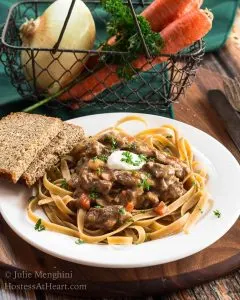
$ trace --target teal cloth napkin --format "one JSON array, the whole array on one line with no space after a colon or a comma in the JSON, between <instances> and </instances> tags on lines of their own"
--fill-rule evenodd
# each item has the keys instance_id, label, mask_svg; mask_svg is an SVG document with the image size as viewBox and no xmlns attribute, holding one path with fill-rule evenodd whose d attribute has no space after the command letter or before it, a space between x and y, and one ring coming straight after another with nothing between
<instances>
[{"instance_id":1,"label":"teal cloth napkin","mask_svg":"<svg viewBox=\"0 0 240 300\"><path fill-rule=\"evenodd\" d=\"M240 0L205 0L204 3L203 8L207 7L209 9L213 12L214 16L213 28L205 38L206 46L206 51L208 52L216 50L223 46L225 43L231 30L234 19L237 9L240 4Z\"/></svg>"},{"instance_id":2,"label":"teal cloth napkin","mask_svg":"<svg viewBox=\"0 0 240 300\"><path fill-rule=\"evenodd\" d=\"M205 40L206 42L206 50L211 51L215 50L224 45L232 25L237 7L240 1L236 0L205 0L204 7L211 9L215 16L212 31L207 36ZM30 104L30 103L22 100L14 87L13 87L5 73L2 65L0 63L0 117L14 111L18 111L23 109ZM34 112L57 116L63 119L68 119L83 115L97 113L102 111L96 109L92 106L85 109L81 109L74 111L61 107L56 108L46 107L42 107ZM0 25L3 25L9 8L12 4L16 2L15 0L0 0ZM169 117L173 117L173 112L170 107L169 110L161 114ZM112 109L106 110L104 112L111 111L116 111L117 109ZM138 111L138 109L134 107L133 111Z\"/></svg>"}]
</instances>

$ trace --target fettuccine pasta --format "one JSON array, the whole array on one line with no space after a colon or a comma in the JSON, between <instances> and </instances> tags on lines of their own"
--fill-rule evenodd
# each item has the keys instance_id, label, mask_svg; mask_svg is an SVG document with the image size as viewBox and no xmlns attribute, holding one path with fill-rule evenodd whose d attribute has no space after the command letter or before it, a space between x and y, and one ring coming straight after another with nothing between
<instances>
[{"instance_id":1,"label":"fettuccine pasta","mask_svg":"<svg viewBox=\"0 0 240 300\"><path fill-rule=\"evenodd\" d=\"M38 184L38 193L28 205L28 216L36 224L35 229L46 229L79 238L82 242L125 245L138 244L148 241L157 239L182 232L188 233L204 212L208 204L209 198L206 188L207 172L195 158L190 143L171 125L166 125L156 128L146 128L134 136L129 135L119 126L128 121L140 121L147 127L147 123L143 118L136 116L129 116L120 120L113 126L102 131L76 147L68 156L62 157L60 163L48 172ZM115 160L118 155L122 155L116 163L118 167L114 169L110 163L110 158L115 152ZM46 215L46 219L41 219L34 211L41 207Z\"/></svg>"}]
</instances>

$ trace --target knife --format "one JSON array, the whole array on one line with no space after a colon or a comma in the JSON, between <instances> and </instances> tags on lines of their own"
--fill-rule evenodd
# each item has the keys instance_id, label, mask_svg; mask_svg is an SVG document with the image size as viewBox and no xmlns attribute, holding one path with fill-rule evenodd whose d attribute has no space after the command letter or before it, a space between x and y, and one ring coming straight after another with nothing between
<instances>
[{"instance_id":1,"label":"knife","mask_svg":"<svg viewBox=\"0 0 240 300\"><path fill-rule=\"evenodd\" d=\"M234 109L222 91L218 90L210 90L208 93L208 98L209 102L211 105L216 111L224 123L228 133L238 149L240 152L240 114L236 111Z\"/></svg>"}]
</instances>

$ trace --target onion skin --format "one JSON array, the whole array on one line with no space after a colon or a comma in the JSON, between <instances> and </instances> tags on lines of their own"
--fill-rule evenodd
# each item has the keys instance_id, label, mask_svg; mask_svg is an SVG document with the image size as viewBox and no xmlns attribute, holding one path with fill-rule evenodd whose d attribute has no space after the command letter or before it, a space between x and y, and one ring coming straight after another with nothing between
<instances>
[{"instance_id":1,"label":"onion skin","mask_svg":"<svg viewBox=\"0 0 240 300\"><path fill-rule=\"evenodd\" d=\"M84 53L57 52L54 54L49 51L36 51L35 49L34 53L36 86L38 90L46 91L50 94L56 93L79 75L84 66L84 64L88 58L88 54ZM56 44L72 0L57 0L46 9L43 15L34 20L32 19L23 24L20 28L20 36L23 47L40 48L51 48ZM88 50L92 49L95 39L95 24L90 11L84 3L80 0L76 0L64 34L58 49ZM33 80L33 72L31 54L30 50L22 50L21 55L21 62L26 79L32 84Z\"/></svg>"}]
</instances>

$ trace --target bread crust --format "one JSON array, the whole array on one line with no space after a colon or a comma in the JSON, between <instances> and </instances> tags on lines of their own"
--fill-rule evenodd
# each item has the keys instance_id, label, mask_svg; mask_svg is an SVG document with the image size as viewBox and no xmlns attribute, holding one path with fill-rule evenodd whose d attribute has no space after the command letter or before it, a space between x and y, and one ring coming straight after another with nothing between
<instances>
[{"instance_id":1,"label":"bread crust","mask_svg":"<svg viewBox=\"0 0 240 300\"><path fill-rule=\"evenodd\" d=\"M62 156L68 154L74 147L78 143L84 138L84 133L82 128L78 126L67 123L64 123L63 129L43 150L30 165L27 169L22 176L23 181L29 186L31 186L40 178L44 175L46 171L50 169L53 166L57 164Z\"/></svg>"},{"instance_id":2,"label":"bread crust","mask_svg":"<svg viewBox=\"0 0 240 300\"><path fill-rule=\"evenodd\" d=\"M63 123L60 119L56 118L19 112L17 113L12 113L0 120L0 175L6 176L15 183L19 180L20 177L25 171L38 154L63 128Z\"/></svg>"}]
</instances>

